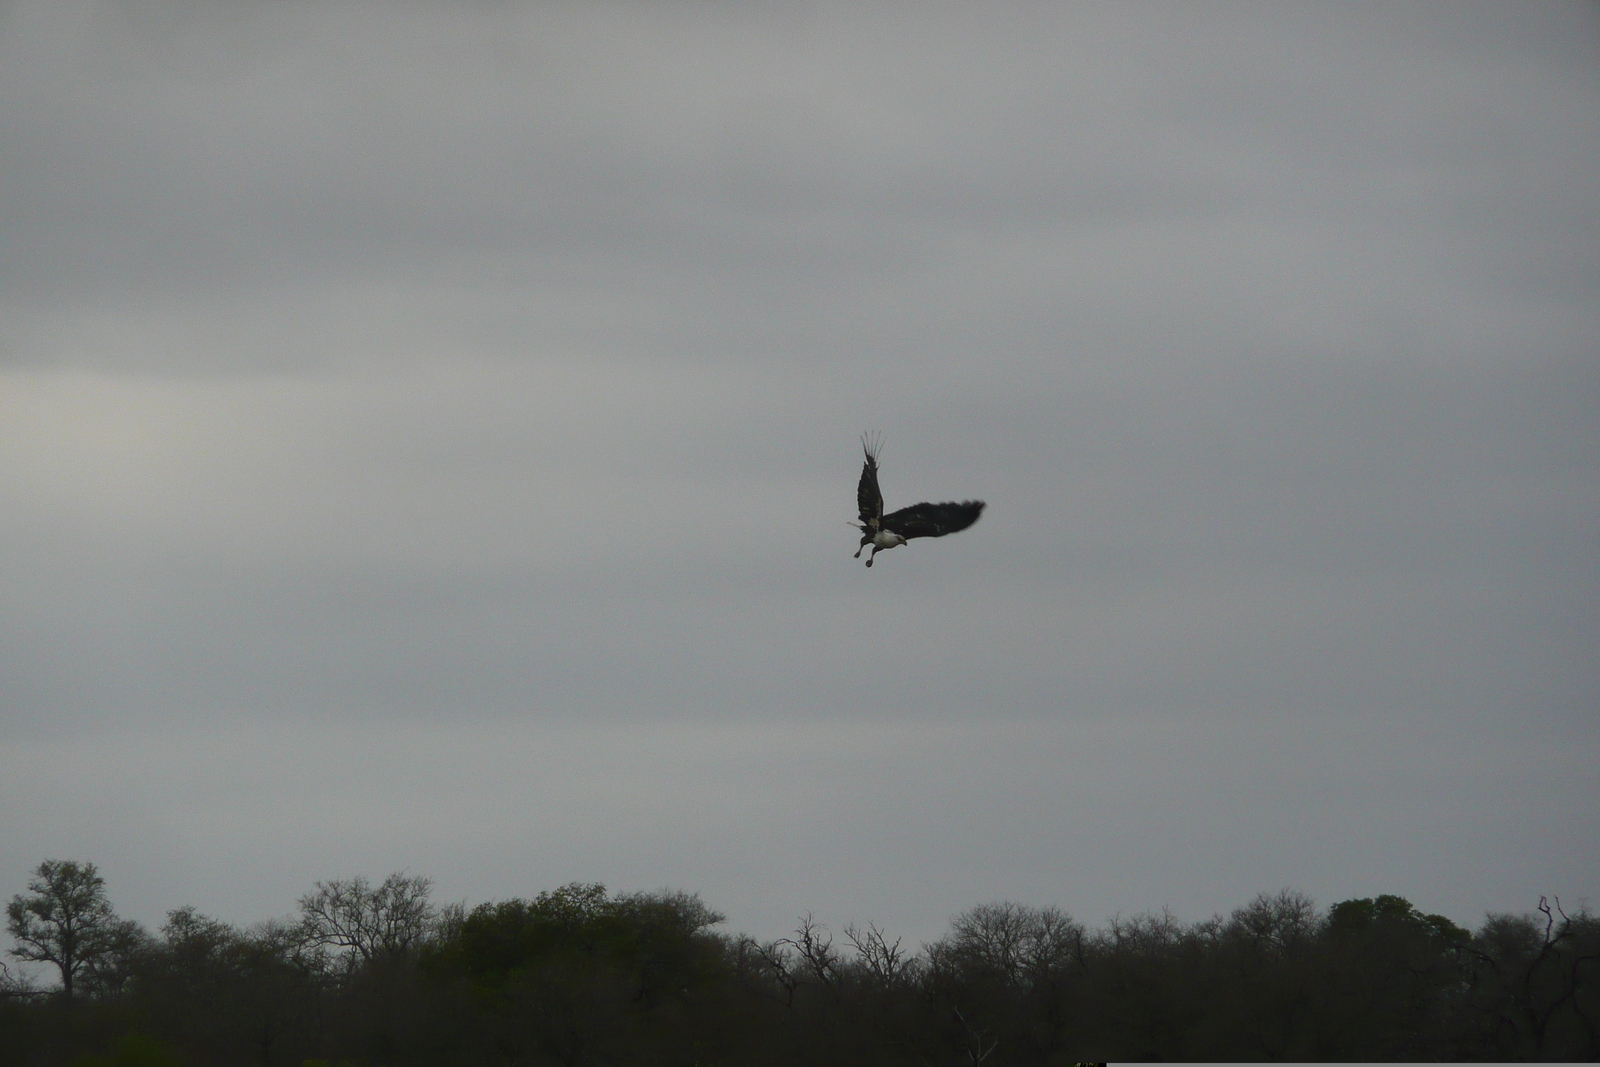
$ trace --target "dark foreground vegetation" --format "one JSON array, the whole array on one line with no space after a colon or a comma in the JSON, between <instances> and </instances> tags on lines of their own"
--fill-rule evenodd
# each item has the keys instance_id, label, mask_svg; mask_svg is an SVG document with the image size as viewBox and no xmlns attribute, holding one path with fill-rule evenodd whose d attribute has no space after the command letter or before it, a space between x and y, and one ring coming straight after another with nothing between
<instances>
[{"instance_id":1,"label":"dark foreground vegetation","mask_svg":"<svg viewBox=\"0 0 1600 1067\"><path fill-rule=\"evenodd\" d=\"M1344 901L1323 912L1294 891L1259 897L1230 915L1187 925L1165 915L1118 919L1091 931L1056 909L995 902L962 912L942 939L913 952L874 926L831 931L807 917L790 937L767 942L712 931L722 918L691 894L615 894L584 884L472 908L433 905L427 879L394 875L376 887L360 878L319 884L300 901L297 918L241 929L180 907L155 936L116 916L93 865L49 860L6 909L13 958L45 965L55 985L34 989L12 969L0 970L0 1064L141 1067L164 1065L710 1065L715 1064L1042 1065L1106 1059L1581 1060L1600 1054L1600 919L1541 901L1536 914L1489 916L1475 934L1394 896Z\"/></svg>"}]
</instances>

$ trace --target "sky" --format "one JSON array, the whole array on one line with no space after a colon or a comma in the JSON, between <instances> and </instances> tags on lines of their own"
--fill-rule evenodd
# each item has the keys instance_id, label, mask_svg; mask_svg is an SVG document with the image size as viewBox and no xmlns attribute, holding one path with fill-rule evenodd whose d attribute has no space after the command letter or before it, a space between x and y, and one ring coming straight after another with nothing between
<instances>
[{"instance_id":1,"label":"sky","mask_svg":"<svg viewBox=\"0 0 1600 1067\"><path fill-rule=\"evenodd\" d=\"M1191 922L1290 886L1322 903L1392 892L1461 923L1600 893L1600 7L1579 3L818 4L7 0L0 26L0 900L47 857L96 862L118 911L153 928L181 904L241 924L289 914L317 880L405 872L434 878L435 899L479 904L582 881L699 892L733 930L778 938L808 912L834 930L869 920L916 945L987 900L1058 906L1089 925L1162 907ZM882 432L885 501L985 499L975 528L856 561L855 493L863 431Z\"/></svg>"}]
</instances>

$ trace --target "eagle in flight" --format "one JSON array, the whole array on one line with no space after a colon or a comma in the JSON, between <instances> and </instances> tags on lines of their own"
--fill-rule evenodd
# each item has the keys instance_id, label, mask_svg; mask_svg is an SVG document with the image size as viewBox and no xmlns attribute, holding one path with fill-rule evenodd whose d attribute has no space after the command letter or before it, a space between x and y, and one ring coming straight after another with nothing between
<instances>
[{"instance_id":1,"label":"eagle in flight","mask_svg":"<svg viewBox=\"0 0 1600 1067\"><path fill-rule=\"evenodd\" d=\"M877 455L881 450L881 439L865 433L862 438L865 460L858 487L859 524L853 522L863 533L855 558L868 546L873 547L865 566L871 567L876 553L904 544L916 537L938 537L968 528L977 521L985 506L983 501L933 503L921 502L885 515L882 495L878 483Z\"/></svg>"}]
</instances>

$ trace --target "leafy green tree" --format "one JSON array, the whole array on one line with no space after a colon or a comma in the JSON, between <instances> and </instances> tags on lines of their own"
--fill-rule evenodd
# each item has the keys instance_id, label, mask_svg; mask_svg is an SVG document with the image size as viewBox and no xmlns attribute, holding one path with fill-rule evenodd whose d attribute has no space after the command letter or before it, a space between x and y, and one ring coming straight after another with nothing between
<instances>
[{"instance_id":1,"label":"leafy green tree","mask_svg":"<svg viewBox=\"0 0 1600 1067\"><path fill-rule=\"evenodd\" d=\"M1328 920L1330 930L1337 934L1371 929L1377 927L1425 929L1446 944L1461 944L1470 939L1470 934L1445 916L1421 913L1406 898L1386 894L1373 898L1353 899L1337 903L1330 908Z\"/></svg>"},{"instance_id":2,"label":"leafy green tree","mask_svg":"<svg viewBox=\"0 0 1600 1067\"><path fill-rule=\"evenodd\" d=\"M609 896L602 885L572 884L528 900L517 899L475 907L452 936L425 952L423 966L441 989L457 991L460 1000L448 1014L452 1025L459 1026L471 1015L471 1035L461 1041L482 1062L551 1062L555 1063L693 1061L696 1037L709 1031L694 1024L715 1012L721 982L729 975L721 940L706 931L722 919L692 895L668 893Z\"/></svg>"},{"instance_id":3,"label":"leafy green tree","mask_svg":"<svg viewBox=\"0 0 1600 1067\"><path fill-rule=\"evenodd\" d=\"M1325 934L1317 1013L1320 1023L1318 1057L1344 1059L1424 1059L1444 1041L1448 1014L1466 988L1470 934L1443 915L1423 914L1402 896L1384 895L1335 903L1329 911Z\"/></svg>"},{"instance_id":4,"label":"leafy green tree","mask_svg":"<svg viewBox=\"0 0 1600 1067\"><path fill-rule=\"evenodd\" d=\"M63 999L70 1001L84 980L103 988L117 988L126 974L125 960L138 949L143 937L136 925L116 918L95 864L47 859L36 868L26 895L17 894L7 906L7 929L16 942L11 954L22 961L51 963L59 971Z\"/></svg>"}]
</instances>

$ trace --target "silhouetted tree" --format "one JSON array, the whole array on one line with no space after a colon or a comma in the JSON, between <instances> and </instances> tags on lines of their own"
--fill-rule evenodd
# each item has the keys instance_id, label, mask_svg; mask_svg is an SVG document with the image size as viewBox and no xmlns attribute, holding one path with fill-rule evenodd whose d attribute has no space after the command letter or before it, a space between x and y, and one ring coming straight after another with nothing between
<instances>
[{"instance_id":1,"label":"silhouetted tree","mask_svg":"<svg viewBox=\"0 0 1600 1067\"><path fill-rule=\"evenodd\" d=\"M945 1039L966 1062L1034 1062L1054 1055L1066 1038L1074 1006L1068 987L1073 969L1082 970L1086 946L1084 929L1057 908L1036 908L1009 901L977 905L953 918L951 934L927 947L927 971L922 983Z\"/></svg>"},{"instance_id":2,"label":"silhouetted tree","mask_svg":"<svg viewBox=\"0 0 1600 1067\"><path fill-rule=\"evenodd\" d=\"M855 925L847 925L844 929L845 936L856 951L855 963L858 970L868 976L870 983L884 989L898 988L915 979L921 968L921 960L901 947L903 939L897 938L891 943L884 932L874 924L868 923L865 928Z\"/></svg>"},{"instance_id":3,"label":"silhouetted tree","mask_svg":"<svg viewBox=\"0 0 1600 1067\"><path fill-rule=\"evenodd\" d=\"M17 894L7 906L7 930L16 941L11 954L22 961L51 963L59 973L63 1000L71 1001L83 980L101 988L118 988L125 976L127 959L137 950L144 937L136 924L118 919L112 909L101 878L93 864L46 859L36 869L28 885L29 895Z\"/></svg>"},{"instance_id":4,"label":"silhouetted tree","mask_svg":"<svg viewBox=\"0 0 1600 1067\"><path fill-rule=\"evenodd\" d=\"M131 1004L158 1032L170 1038L197 1063L253 1062L267 1064L283 1061L298 1062L290 1050L308 1050L318 1019L320 961L307 955L295 926L273 921L245 931L184 906L169 913L160 938L147 950L129 985Z\"/></svg>"},{"instance_id":5,"label":"silhouetted tree","mask_svg":"<svg viewBox=\"0 0 1600 1067\"><path fill-rule=\"evenodd\" d=\"M1538 916L1489 915L1470 945L1472 963L1469 987L1463 1001L1472 1010L1461 1012L1460 1051L1463 1056L1508 1059L1600 1059L1600 920L1584 910L1569 917L1561 907L1541 897Z\"/></svg>"},{"instance_id":6,"label":"silhouetted tree","mask_svg":"<svg viewBox=\"0 0 1600 1067\"><path fill-rule=\"evenodd\" d=\"M0 960L0 1002L13 1001L25 1001L41 995L41 991L25 976L13 972L4 962Z\"/></svg>"},{"instance_id":7,"label":"silhouetted tree","mask_svg":"<svg viewBox=\"0 0 1600 1067\"><path fill-rule=\"evenodd\" d=\"M760 1065L764 1067L1052 1067L1094 1059L1593 1059L1600 1055L1600 920L1541 899L1536 915L1490 915L1475 935L1394 895L1343 901L1324 912L1293 890L1261 895L1228 915L1185 924L1166 913L1115 918L1091 932L1057 909L996 901L957 914L944 937L914 953L873 925L846 927L839 941L811 914L789 935L769 942L712 932L721 917L688 893L608 894L601 885L573 884L526 899L433 909L426 880L397 875L376 887L358 879L318 884L296 920L240 929L184 907L171 912L158 940L115 918L93 867L50 862L12 907L23 954L56 963L70 912L75 1002L38 996L0 972L0 1060L35 1067L152 1063L428 1065Z\"/></svg>"},{"instance_id":8,"label":"silhouetted tree","mask_svg":"<svg viewBox=\"0 0 1600 1067\"><path fill-rule=\"evenodd\" d=\"M300 932L308 944L339 950L347 968L388 955L399 955L419 947L429 935L439 914L430 901L431 879L394 872L374 889L363 877L316 883L314 891L300 898Z\"/></svg>"},{"instance_id":9,"label":"silhouetted tree","mask_svg":"<svg viewBox=\"0 0 1600 1067\"><path fill-rule=\"evenodd\" d=\"M1340 902L1330 908L1324 935L1325 975L1320 989L1318 1051L1320 1057L1346 1059L1420 1059L1443 1041L1446 1016L1467 985L1466 948L1471 935L1444 916L1423 914L1401 896L1383 895Z\"/></svg>"},{"instance_id":10,"label":"silhouetted tree","mask_svg":"<svg viewBox=\"0 0 1600 1067\"><path fill-rule=\"evenodd\" d=\"M574 1064L621 1059L633 1062L681 1061L697 1040L689 1019L709 1022L700 1010L719 1004L719 985L729 978L722 942L706 930L722 919L692 895L671 893L609 896L602 885L574 884L528 899L477 906L461 921L458 932L427 950L423 968L439 983L458 991L449 1015L453 1026L471 1015L475 1032L464 1044L480 1062L548 1062Z\"/></svg>"}]
</instances>

